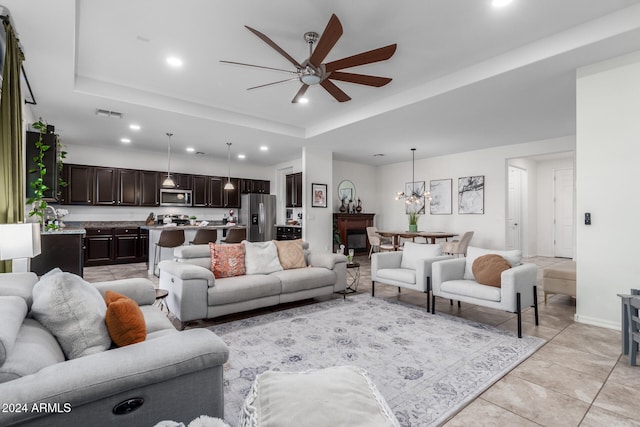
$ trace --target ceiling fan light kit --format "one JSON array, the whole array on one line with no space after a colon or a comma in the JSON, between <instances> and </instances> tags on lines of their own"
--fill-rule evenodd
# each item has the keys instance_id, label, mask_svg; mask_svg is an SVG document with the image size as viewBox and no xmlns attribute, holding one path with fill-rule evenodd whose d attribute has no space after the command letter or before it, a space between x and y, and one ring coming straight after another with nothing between
<instances>
[{"instance_id":1,"label":"ceiling fan light kit","mask_svg":"<svg viewBox=\"0 0 640 427\"><path fill-rule=\"evenodd\" d=\"M294 80L299 80L302 86L292 100L292 104L300 102L309 86L320 85L339 102L345 102L351 99L348 95L331 81L335 80L375 87L381 87L391 82L391 78L344 72L338 70L388 60L395 52L398 45L392 44L384 47L361 53L327 63L322 63L343 33L342 25L336 15L333 14L321 36L315 32L308 32L304 33L304 40L309 44L309 58L300 63L264 34L248 26L245 27L288 60L295 67L296 71L285 70L263 66L230 61L221 61L221 62L244 66L287 72L296 76L291 78L249 88L251 90Z\"/></svg>"}]
</instances>

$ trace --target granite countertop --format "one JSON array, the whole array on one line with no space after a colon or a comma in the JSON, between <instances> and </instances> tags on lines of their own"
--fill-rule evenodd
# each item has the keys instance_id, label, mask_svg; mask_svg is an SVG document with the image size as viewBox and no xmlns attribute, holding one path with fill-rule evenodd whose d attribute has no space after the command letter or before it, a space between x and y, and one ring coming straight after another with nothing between
<instances>
[{"instance_id":1,"label":"granite countertop","mask_svg":"<svg viewBox=\"0 0 640 427\"><path fill-rule=\"evenodd\" d=\"M153 230L157 230L173 228L186 229L202 229L200 228L208 229L243 228L247 227L241 224L229 225L220 225L209 225L205 226L195 225L178 225L174 226L158 225L141 225L140 228L144 229Z\"/></svg>"},{"instance_id":2,"label":"granite countertop","mask_svg":"<svg viewBox=\"0 0 640 427\"><path fill-rule=\"evenodd\" d=\"M41 235L49 235L70 234L82 234L82 235L86 234L86 230L84 228L76 227L71 227L67 226L67 227L52 231L43 231L42 230Z\"/></svg>"},{"instance_id":3,"label":"granite countertop","mask_svg":"<svg viewBox=\"0 0 640 427\"><path fill-rule=\"evenodd\" d=\"M67 227L80 228L130 228L144 226L146 221L78 221L70 222L66 221Z\"/></svg>"},{"instance_id":4,"label":"granite countertop","mask_svg":"<svg viewBox=\"0 0 640 427\"><path fill-rule=\"evenodd\" d=\"M295 225L283 224L276 224L275 227L287 227L298 228L302 228L302 225L300 224Z\"/></svg>"}]
</instances>

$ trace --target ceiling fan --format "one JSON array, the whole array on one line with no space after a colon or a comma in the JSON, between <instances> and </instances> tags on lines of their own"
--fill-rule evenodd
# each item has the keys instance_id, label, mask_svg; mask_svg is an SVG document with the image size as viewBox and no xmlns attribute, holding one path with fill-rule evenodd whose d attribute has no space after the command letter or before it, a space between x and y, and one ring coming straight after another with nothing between
<instances>
[{"instance_id":1,"label":"ceiling fan","mask_svg":"<svg viewBox=\"0 0 640 427\"><path fill-rule=\"evenodd\" d=\"M296 67L296 71L230 61L219 61L225 63L285 72L295 75L295 77L249 88L250 90L294 80L300 80L302 86L292 100L292 103L298 103L311 85L320 85L339 102L350 101L350 97L330 80L335 80L377 87L384 86L390 82L392 78L344 72L339 70L367 64L387 60L396 52L397 45L393 44L326 63L322 63L343 33L343 28L337 16L333 13L327 25L321 36L314 32L308 32L304 34L304 39L309 45L309 58L300 63L292 57L268 37L264 34L248 26L246 28L261 39L284 57Z\"/></svg>"}]
</instances>

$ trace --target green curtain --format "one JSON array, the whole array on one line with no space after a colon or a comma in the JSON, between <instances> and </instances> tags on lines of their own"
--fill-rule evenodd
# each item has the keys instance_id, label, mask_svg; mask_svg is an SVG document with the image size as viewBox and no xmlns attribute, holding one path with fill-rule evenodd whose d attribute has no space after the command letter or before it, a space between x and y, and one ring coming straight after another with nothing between
<instances>
[{"instance_id":1,"label":"green curtain","mask_svg":"<svg viewBox=\"0 0 640 427\"><path fill-rule=\"evenodd\" d=\"M0 223L15 223L23 221L25 213L24 185L24 166L22 140L22 99L20 83L21 64L24 58L12 26L8 20L3 18L3 23L6 34L6 49L2 85L0 96ZM10 271L10 261L0 261L0 273Z\"/></svg>"}]
</instances>

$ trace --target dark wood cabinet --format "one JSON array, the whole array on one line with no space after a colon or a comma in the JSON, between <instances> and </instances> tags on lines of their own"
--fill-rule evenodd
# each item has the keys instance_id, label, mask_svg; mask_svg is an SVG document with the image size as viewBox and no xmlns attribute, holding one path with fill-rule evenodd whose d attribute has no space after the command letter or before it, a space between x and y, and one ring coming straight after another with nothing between
<instances>
[{"instance_id":1,"label":"dark wood cabinet","mask_svg":"<svg viewBox=\"0 0 640 427\"><path fill-rule=\"evenodd\" d=\"M86 228L85 247L85 266L109 265L113 263L114 253L114 247L113 228Z\"/></svg>"},{"instance_id":2,"label":"dark wood cabinet","mask_svg":"<svg viewBox=\"0 0 640 427\"><path fill-rule=\"evenodd\" d=\"M217 208L224 208L223 188L224 184L222 177L209 177L209 200L208 207Z\"/></svg>"},{"instance_id":3,"label":"dark wood cabinet","mask_svg":"<svg viewBox=\"0 0 640 427\"><path fill-rule=\"evenodd\" d=\"M138 228L114 228L114 263L123 263L134 262L138 260L139 245L138 238L139 240Z\"/></svg>"},{"instance_id":4,"label":"dark wood cabinet","mask_svg":"<svg viewBox=\"0 0 640 427\"><path fill-rule=\"evenodd\" d=\"M240 208L240 178L230 178L230 181L234 188L233 190L223 190L223 207L228 208ZM223 179L224 183L226 184L227 180Z\"/></svg>"},{"instance_id":5,"label":"dark wood cabinet","mask_svg":"<svg viewBox=\"0 0 640 427\"><path fill-rule=\"evenodd\" d=\"M27 198L34 197L34 190L30 184L40 177L37 165L35 158L39 156L39 149L35 146L41 135L42 135L42 143L50 147L44 152L42 162L46 169L46 173L43 178L43 183L49 188L43 192L43 200L50 202L57 202L59 199L58 188L58 159L57 136L52 133L43 133L28 131L26 134L25 152L26 158L26 177L25 181Z\"/></svg>"},{"instance_id":6,"label":"dark wood cabinet","mask_svg":"<svg viewBox=\"0 0 640 427\"><path fill-rule=\"evenodd\" d=\"M286 178L286 207L302 207L303 202L302 195L302 172L286 175L285 180Z\"/></svg>"},{"instance_id":7,"label":"dark wood cabinet","mask_svg":"<svg viewBox=\"0 0 640 427\"><path fill-rule=\"evenodd\" d=\"M63 189L61 201L63 204L84 205L89 205L93 204L93 167L89 166L81 165L65 164L63 168L63 179L67 182L67 186Z\"/></svg>"},{"instance_id":8,"label":"dark wood cabinet","mask_svg":"<svg viewBox=\"0 0 640 427\"><path fill-rule=\"evenodd\" d=\"M148 249L149 235L149 231L147 230L140 229L138 236L138 243L137 262L143 262L148 261L148 255L149 247Z\"/></svg>"},{"instance_id":9,"label":"dark wood cabinet","mask_svg":"<svg viewBox=\"0 0 640 427\"><path fill-rule=\"evenodd\" d=\"M295 227L277 226L276 229L276 240L293 240L302 238L302 227Z\"/></svg>"},{"instance_id":10,"label":"dark wood cabinet","mask_svg":"<svg viewBox=\"0 0 640 427\"><path fill-rule=\"evenodd\" d=\"M159 206L159 196L160 180L159 173L154 171L139 171L140 177L140 206Z\"/></svg>"},{"instance_id":11,"label":"dark wood cabinet","mask_svg":"<svg viewBox=\"0 0 640 427\"><path fill-rule=\"evenodd\" d=\"M335 230L340 238L341 244L345 245L345 256L349 249L354 249L356 253L368 253L370 247L365 228L373 226L374 218L375 214L350 214L334 213L334 224Z\"/></svg>"},{"instance_id":12,"label":"dark wood cabinet","mask_svg":"<svg viewBox=\"0 0 640 427\"><path fill-rule=\"evenodd\" d=\"M195 207L209 207L209 178L211 177L200 175L194 175L192 178L192 205Z\"/></svg>"},{"instance_id":13,"label":"dark wood cabinet","mask_svg":"<svg viewBox=\"0 0 640 427\"><path fill-rule=\"evenodd\" d=\"M192 189L192 175L190 174L185 174L179 173L173 174L172 172L172 177L174 180L177 189Z\"/></svg>"},{"instance_id":14,"label":"dark wood cabinet","mask_svg":"<svg viewBox=\"0 0 640 427\"><path fill-rule=\"evenodd\" d=\"M117 199L117 171L115 168L95 167L94 172L94 205L116 205Z\"/></svg>"},{"instance_id":15,"label":"dark wood cabinet","mask_svg":"<svg viewBox=\"0 0 640 427\"><path fill-rule=\"evenodd\" d=\"M45 274L52 269L57 267L64 271L83 276L83 267L84 263L83 256L84 247L82 234L55 233L53 234L41 234L41 254L32 259L30 270L40 276Z\"/></svg>"},{"instance_id":16,"label":"dark wood cabinet","mask_svg":"<svg viewBox=\"0 0 640 427\"><path fill-rule=\"evenodd\" d=\"M117 205L122 206L140 206L140 170L120 169L117 172L117 179L118 185L117 192L118 196Z\"/></svg>"},{"instance_id":17,"label":"dark wood cabinet","mask_svg":"<svg viewBox=\"0 0 640 427\"><path fill-rule=\"evenodd\" d=\"M259 193L270 194L270 181L266 180L245 179L240 179L240 184L241 194L255 193Z\"/></svg>"}]
</instances>

